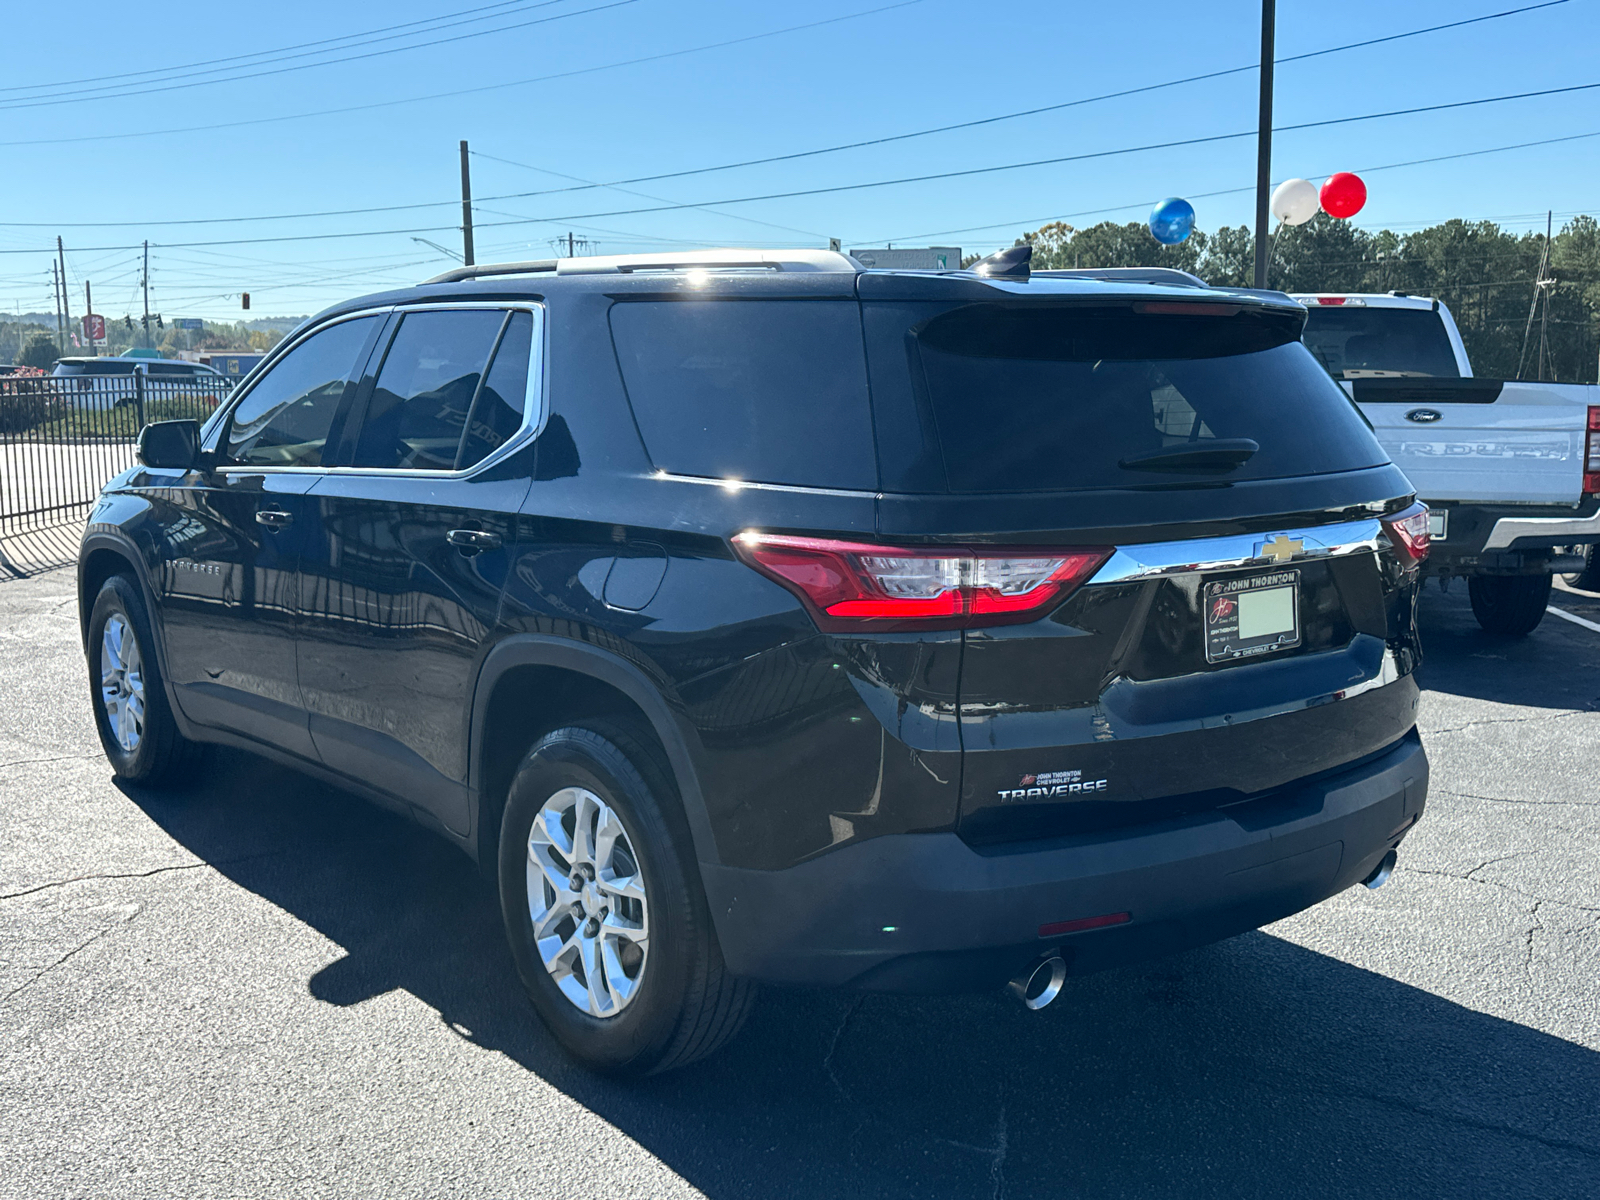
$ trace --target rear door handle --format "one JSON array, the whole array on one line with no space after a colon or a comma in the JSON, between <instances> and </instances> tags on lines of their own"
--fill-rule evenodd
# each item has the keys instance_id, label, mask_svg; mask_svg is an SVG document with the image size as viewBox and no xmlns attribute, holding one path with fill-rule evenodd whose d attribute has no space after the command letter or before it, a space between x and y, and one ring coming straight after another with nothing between
<instances>
[{"instance_id":1,"label":"rear door handle","mask_svg":"<svg viewBox=\"0 0 1600 1200\"><path fill-rule=\"evenodd\" d=\"M256 511L255 518L256 522L270 529L279 530L286 528L293 523L294 518L292 513L279 510L264 509Z\"/></svg>"},{"instance_id":2,"label":"rear door handle","mask_svg":"<svg viewBox=\"0 0 1600 1200\"><path fill-rule=\"evenodd\" d=\"M455 529L447 532L447 542L470 556L483 551L497 549L503 544L500 535L484 531L464 529Z\"/></svg>"}]
</instances>

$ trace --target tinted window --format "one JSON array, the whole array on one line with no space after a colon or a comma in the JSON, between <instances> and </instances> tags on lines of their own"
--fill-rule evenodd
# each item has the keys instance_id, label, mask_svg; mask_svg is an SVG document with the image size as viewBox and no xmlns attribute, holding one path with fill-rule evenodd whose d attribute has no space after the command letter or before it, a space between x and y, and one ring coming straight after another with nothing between
<instances>
[{"instance_id":1,"label":"tinted window","mask_svg":"<svg viewBox=\"0 0 1600 1200\"><path fill-rule=\"evenodd\" d=\"M636 420L653 463L662 470L689 475L760 482L860 489L876 488L877 479L858 306L850 301L691 301L618 303L610 310L614 341Z\"/></svg>"},{"instance_id":2,"label":"tinted window","mask_svg":"<svg viewBox=\"0 0 1600 1200\"><path fill-rule=\"evenodd\" d=\"M289 352L253 387L232 413L228 442L228 456L236 463L267 466L321 466L323 452L344 395L346 384L379 317L364 317L341 322L311 336Z\"/></svg>"},{"instance_id":3,"label":"tinted window","mask_svg":"<svg viewBox=\"0 0 1600 1200\"><path fill-rule=\"evenodd\" d=\"M153 376L160 375L194 377L204 376L208 379L212 377L210 372L191 364L183 362L161 361L152 360L147 363L146 372Z\"/></svg>"},{"instance_id":4,"label":"tinted window","mask_svg":"<svg viewBox=\"0 0 1600 1200\"><path fill-rule=\"evenodd\" d=\"M1307 348L1335 378L1351 379L1396 376L1461 377L1442 318L1435 311L1407 308L1310 306L1303 338Z\"/></svg>"},{"instance_id":5,"label":"tinted window","mask_svg":"<svg viewBox=\"0 0 1600 1200\"><path fill-rule=\"evenodd\" d=\"M496 310L411 312L405 316L386 353L362 425L352 466L436 470L454 470L467 418L506 315Z\"/></svg>"},{"instance_id":6,"label":"tinted window","mask_svg":"<svg viewBox=\"0 0 1600 1200\"><path fill-rule=\"evenodd\" d=\"M533 316L526 312L513 313L504 333L483 387L479 392L470 414L458 464L461 469L472 466L497 450L521 428L528 399L528 386L533 334Z\"/></svg>"},{"instance_id":7,"label":"tinted window","mask_svg":"<svg viewBox=\"0 0 1600 1200\"><path fill-rule=\"evenodd\" d=\"M937 312L911 330L951 489L957 492L1050 490L1134 486L1202 479L1259 479L1339 471L1383 464L1387 459L1353 406L1295 337L1296 322L1241 310L1230 316L1151 315L1124 308L1007 307L990 303ZM1226 473L1122 466L1125 459L1222 439L1252 439L1261 447L1251 458ZM906 362L900 339L882 349Z\"/></svg>"}]
</instances>

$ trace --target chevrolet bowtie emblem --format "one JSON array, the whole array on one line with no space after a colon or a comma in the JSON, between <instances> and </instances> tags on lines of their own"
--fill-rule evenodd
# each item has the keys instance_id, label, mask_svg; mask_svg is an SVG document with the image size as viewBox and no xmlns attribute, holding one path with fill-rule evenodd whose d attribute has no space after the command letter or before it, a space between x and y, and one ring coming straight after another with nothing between
<instances>
[{"instance_id":1,"label":"chevrolet bowtie emblem","mask_svg":"<svg viewBox=\"0 0 1600 1200\"><path fill-rule=\"evenodd\" d=\"M1260 556L1272 558L1275 562L1286 562L1304 550L1304 542L1300 539L1291 539L1282 533L1273 539L1262 544L1260 550Z\"/></svg>"}]
</instances>

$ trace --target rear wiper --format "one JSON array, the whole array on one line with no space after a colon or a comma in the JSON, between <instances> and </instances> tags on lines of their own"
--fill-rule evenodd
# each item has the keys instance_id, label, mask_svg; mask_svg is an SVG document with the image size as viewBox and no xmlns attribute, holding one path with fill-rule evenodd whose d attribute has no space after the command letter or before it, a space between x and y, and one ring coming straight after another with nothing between
<instances>
[{"instance_id":1,"label":"rear wiper","mask_svg":"<svg viewBox=\"0 0 1600 1200\"><path fill-rule=\"evenodd\" d=\"M1259 444L1251 438L1214 439L1201 443L1192 443L1169 447L1121 459L1119 465L1129 470L1230 470L1244 463L1260 449Z\"/></svg>"}]
</instances>

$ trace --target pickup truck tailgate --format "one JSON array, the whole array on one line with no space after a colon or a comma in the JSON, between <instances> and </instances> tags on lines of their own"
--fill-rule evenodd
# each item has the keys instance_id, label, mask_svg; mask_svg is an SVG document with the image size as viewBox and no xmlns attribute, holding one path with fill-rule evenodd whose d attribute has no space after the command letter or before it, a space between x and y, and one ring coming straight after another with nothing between
<instances>
[{"instance_id":1,"label":"pickup truck tailgate","mask_svg":"<svg viewBox=\"0 0 1600 1200\"><path fill-rule=\"evenodd\" d=\"M1381 444L1412 483L1422 500L1507 503L1576 504L1581 500L1588 404L1600 404L1600 388L1590 385L1498 381L1478 379L1353 379L1342 382L1373 426Z\"/></svg>"}]
</instances>

